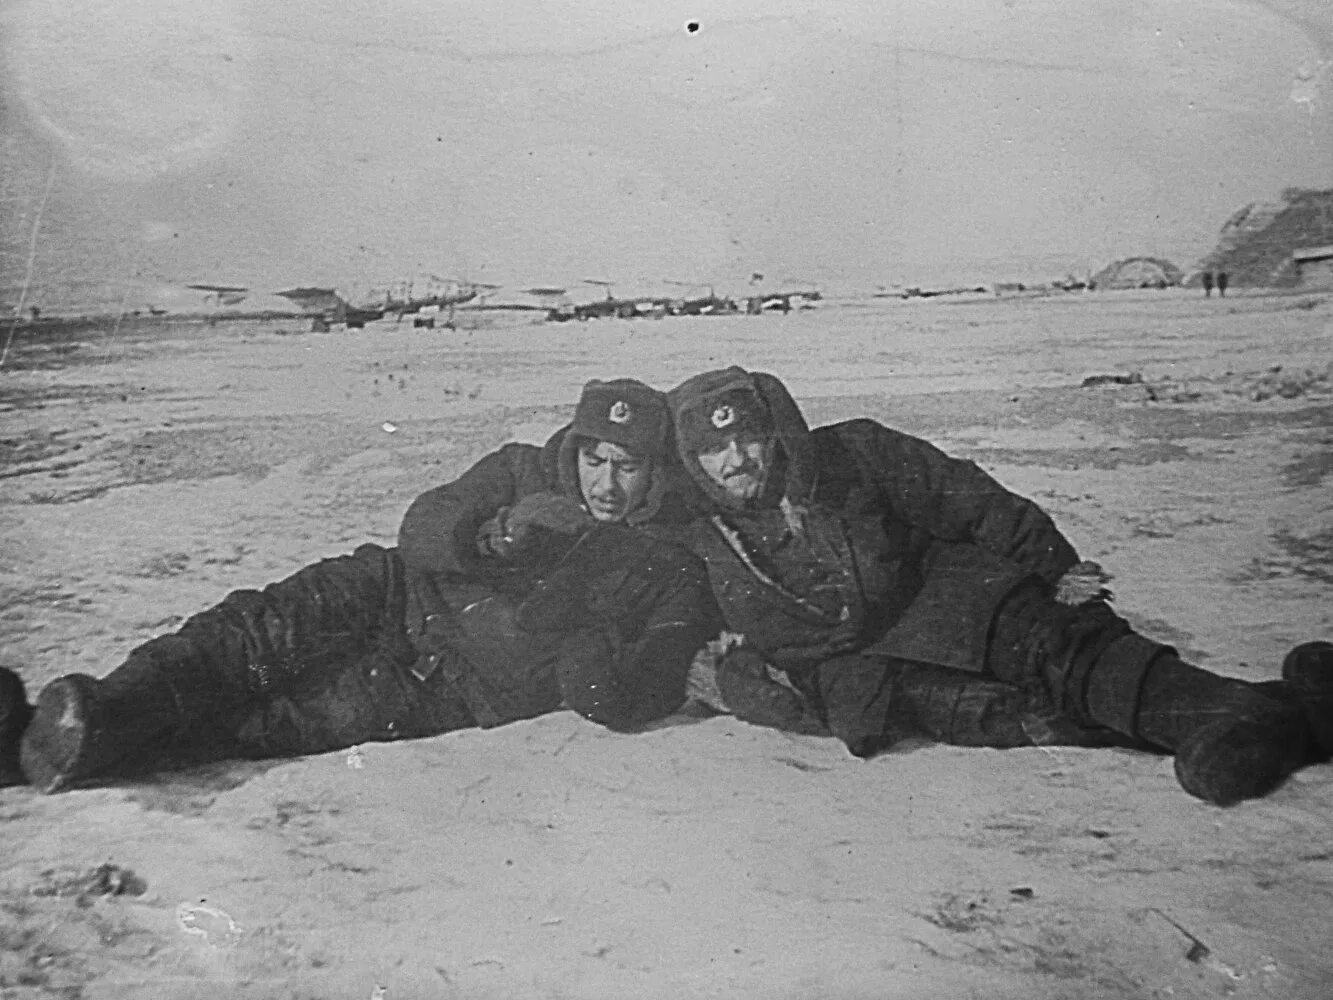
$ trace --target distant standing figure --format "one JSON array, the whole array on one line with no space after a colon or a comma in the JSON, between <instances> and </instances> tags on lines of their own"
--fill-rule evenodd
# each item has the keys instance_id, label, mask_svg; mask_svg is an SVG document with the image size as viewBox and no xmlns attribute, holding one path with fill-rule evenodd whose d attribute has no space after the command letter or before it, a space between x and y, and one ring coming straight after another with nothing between
<instances>
[{"instance_id":1,"label":"distant standing figure","mask_svg":"<svg viewBox=\"0 0 1333 1000\"><path fill-rule=\"evenodd\" d=\"M1211 296L1212 291L1214 284L1214 277L1212 271L1205 271L1202 276L1202 283L1206 298Z\"/></svg>"},{"instance_id":2,"label":"distant standing figure","mask_svg":"<svg viewBox=\"0 0 1333 1000\"><path fill-rule=\"evenodd\" d=\"M1228 284L1228 275L1224 272L1219 272L1216 276L1216 283L1218 291L1220 297L1224 297Z\"/></svg>"}]
</instances>

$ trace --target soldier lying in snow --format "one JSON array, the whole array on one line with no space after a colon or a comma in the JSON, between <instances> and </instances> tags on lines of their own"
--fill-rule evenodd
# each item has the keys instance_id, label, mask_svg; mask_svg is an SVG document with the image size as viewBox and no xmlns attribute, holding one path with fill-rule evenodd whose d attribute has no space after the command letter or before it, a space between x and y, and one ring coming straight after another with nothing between
<instances>
[{"instance_id":1,"label":"soldier lying in snow","mask_svg":"<svg viewBox=\"0 0 1333 1000\"><path fill-rule=\"evenodd\" d=\"M1141 636L1111 610L1096 580L1081 593L1068 594L1081 566L1075 550L1038 505L1005 489L971 462L951 458L927 442L863 418L810 430L786 387L775 377L734 367L693 377L668 393L680 458L696 488L695 505L702 515L689 531L692 546L705 561L726 627L745 639L718 653L716 675L695 685L719 708L758 722L804 731L823 725L863 757L913 733L963 745L1094 744L1119 740L1174 753L1177 779L1189 793L1219 805L1265 794L1297 767L1333 755L1333 645L1317 641L1294 648L1283 665L1282 679L1250 685L1183 663L1173 649Z\"/></svg>"},{"instance_id":2,"label":"soldier lying in snow","mask_svg":"<svg viewBox=\"0 0 1333 1000\"><path fill-rule=\"evenodd\" d=\"M673 522L672 494L666 489L669 424L664 395L637 381L621 380L586 385L572 422L541 447L513 443L484 458L461 477L416 499L403 520L396 549L364 544L350 555L322 561L260 591L240 590L185 623L177 633L150 640L101 680L77 673L54 680L29 707L16 674L0 670L0 783L28 782L50 793L89 778L205 759L277 757L326 751L365 742L428 736L470 726L493 726L568 706L608 727L629 728L668 714L683 702L690 658L719 627L702 564L686 550L657 537L646 524Z\"/></svg>"}]
</instances>

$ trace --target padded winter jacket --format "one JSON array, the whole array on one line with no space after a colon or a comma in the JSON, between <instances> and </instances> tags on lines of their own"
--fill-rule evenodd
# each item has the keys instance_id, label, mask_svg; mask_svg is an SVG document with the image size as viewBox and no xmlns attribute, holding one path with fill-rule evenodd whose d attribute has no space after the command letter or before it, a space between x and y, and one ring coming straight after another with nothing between
<instances>
[{"instance_id":1,"label":"padded winter jacket","mask_svg":"<svg viewBox=\"0 0 1333 1000\"><path fill-rule=\"evenodd\" d=\"M691 546L705 561L726 626L797 680L824 661L853 652L872 652L979 671L984 660L986 634L998 603L1030 574L1052 583L1079 560L1074 549L1038 505L1009 491L972 462L950 457L924 440L861 418L810 430L786 387L776 377L735 368L693 380L668 395L679 428L683 409L709 407L720 392L747 388L759 396L777 428L776 466L757 502L737 507L708 479L683 441L680 458L696 488L694 502L702 515L688 531Z\"/></svg>"},{"instance_id":2,"label":"padded winter jacket","mask_svg":"<svg viewBox=\"0 0 1333 1000\"><path fill-rule=\"evenodd\" d=\"M692 656L718 630L718 617L702 563L671 536L645 527L648 520L680 524L689 515L665 486L666 470L657 470L647 505L630 517L631 528L594 527L582 536L539 535L514 558L501 558L478 543L478 535L497 513L533 493L558 492L581 503L573 449L565 445L566 427L541 447L510 443L479 461L458 479L420 495L403 518L398 546L409 580L407 632L422 655L415 672L424 677L442 668L483 727L550 711L562 703L612 728L631 728L670 714L684 702L686 677ZM580 600L562 621L526 606L543 582L554 581ZM595 559L580 538L598 537ZM542 600L550 604L549 586Z\"/></svg>"}]
</instances>

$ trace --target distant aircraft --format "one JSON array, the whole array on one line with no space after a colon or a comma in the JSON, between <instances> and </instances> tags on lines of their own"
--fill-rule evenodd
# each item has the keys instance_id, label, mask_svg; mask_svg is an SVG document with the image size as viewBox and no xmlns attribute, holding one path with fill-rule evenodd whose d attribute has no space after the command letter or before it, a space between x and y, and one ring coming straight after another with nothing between
<instances>
[{"instance_id":1,"label":"distant aircraft","mask_svg":"<svg viewBox=\"0 0 1333 1000\"><path fill-rule=\"evenodd\" d=\"M295 303L303 312L317 317L323 324L344 323L350 328L363 327L366 323L382 318L385 311L381 308L354 308L332 288L298 287L274 293Z\"/></svg>"},{"instance_id":2,"label":"distant aircraft","mask_svg":"<svg viewBox=\"0 0 1333 1000\"><path fill-rule=\"evenodd\" d=\"M246 298L249 290L244 286L233 286L198 283L186 285L189 289L207 292L216 297L216 304L220 306L238 304Z\"/></svg>"},{"instance_id":3,"label":"distant aircraft","mask_svg":"<svg viewBox=\"0 0 1333 1000\"><path fill-rule=\"evenodd\" d=\"M386 311L402 314L413 312L429 307L447 308L472 301L485 291L499 289L499 285L427 275L424 280L414 279L400 283L384 293L383 304Z\"/></svg>"},{"instance_id":4,"label":"distant aircraft","mask_svg":"<svg viewBox=\"0 0 1333 1000\"><path fill-rule=\"evenodd\" d=\"M736 312L738 307L735 301L729 298L716 296L713 283L666 280L667 284L698 291L707 288L707 294L692 296L673 302L669 308L673 315L722 315Z\"/></svg>"},{"instance_id":5,"label":"distant aircraft","mask_svg":"<svg viewBox=\"0 0 1333 1000\"><path fill-rule=\"evenodd\" d=\"M613 282L599 279L582 279L584 283L605 288L605 299L581 305L575 307L574 317L581 320L592 318L631 318L637 314L638 307L635 299L618 299L612 294Z\"/></svg>"},{"instance_id":6,"label":"distant aircraft","mask_svg":"<svg viewBox=\"0 0 1333 1000\"><path fill-rule=\"evenodd\" d=\"M400 320L407 313L430 312L448 309L447 326L452 329L454 322L454 307L472 301L485 292L499 289L500 285L441 277L432 274L420 279L413 279L399 282L385 291L378 297L374 306L367 302L361 308L365 309L380 308L383 313L394 312Z\"/></svg>"},{"instance_id":7,"label":"distant aircraft","mask_svg":"<svg viewBox=\"0 0 1333 1000\"><path fill-rule=\"evenodd\" d=\"M294 302L303 312L320 313L346 304L333 288L303 287L299 287L273 293Z\"/></svg>"}]
</instances>

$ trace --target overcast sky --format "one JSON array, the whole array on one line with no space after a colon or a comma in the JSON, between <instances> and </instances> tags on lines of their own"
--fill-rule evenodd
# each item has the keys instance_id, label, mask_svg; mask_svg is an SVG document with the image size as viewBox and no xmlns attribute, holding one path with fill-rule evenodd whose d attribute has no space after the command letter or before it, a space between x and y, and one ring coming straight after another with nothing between
<instances>
[{"instance_id":1,"label":"overcast sky","mask_svg":"<svg viewBox=\"0 0 1333 1000\"><path fill-rule=\"evenodd\" d=\"M1187 267L1212 246L1221 223L1244 202L1276 198L1283 186L1333 186L1333 5L1324 0L1079 0L749 0L688 4L667 0L99 0L0 0L3 91L3 286L23 279L36 209L43 211L31 265L37 282L78 279L234 282L268 290L299 283L358 284L425 272L518 283L654 277L693 280L750 274L864 284L1056 275L1130 254L1162 254Z\"/></svg>"}]
</instances>

